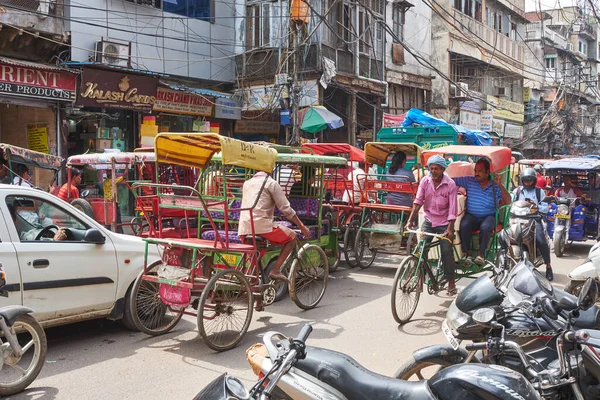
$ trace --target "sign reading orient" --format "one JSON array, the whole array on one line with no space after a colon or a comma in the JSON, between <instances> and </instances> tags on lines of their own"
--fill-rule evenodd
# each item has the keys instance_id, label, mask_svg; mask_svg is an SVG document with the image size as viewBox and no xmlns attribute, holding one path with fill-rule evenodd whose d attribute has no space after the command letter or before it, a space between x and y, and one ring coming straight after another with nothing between
<instances>
[{"instance_id":1,"label":"sign reading orient","mask_svg":"<svg viewBox=\"0 0 600 400\"><path fill-rule=\"evenodd\" d=\"M52 69L47 69L6 64L0 62L0 94L14 95L52 100L67 101L75 101L76 81L77 76L74 73Z\"/></svg>"}]
</instances>

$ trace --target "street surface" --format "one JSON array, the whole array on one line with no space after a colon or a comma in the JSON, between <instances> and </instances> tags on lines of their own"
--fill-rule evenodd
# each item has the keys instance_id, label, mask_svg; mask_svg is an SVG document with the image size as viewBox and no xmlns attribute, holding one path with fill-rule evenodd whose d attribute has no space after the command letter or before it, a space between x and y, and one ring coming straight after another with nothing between
<instances>
[{"instance_id":1,"label":"street surface","mask_svg":"<svg viewBox=\"0 0 600 400\"><path fill-rule=\"evenodd\" d=\"M190 399L214 378L226 371L240 378L250 387L256 380L245 358L245 351L250 345L261 341L261 336L271 329L292 336L296 335L304 323L312 323L315 328L308 342L314 346L324 347L349 354L367 368L381 374L390 375L417 349L428 345L445 342L440 326L451 300L442 293L434 297L423 292L416 314L411 322L400 328L394 321L390 311L391 285L400 257L378 257L373 266L367 270L347 269L343 263L337 271L331 275L325 296L318 308L310 311L301 311L288 299L270 306L263 312L254 312L250 329L238 347L225 353L217 353L207 348L198 334L195 318L185 317L173 331L161 337L150 337L142 333L128 331L119 324L103 320L81 323L47 330L49 347L46 363L39 377L26 392L10 398L22 399ZM592 243L573 245L560 260L553 257L556 286L562 288L567 281L566 274L585 259ZM459 290L471 281L459 281Z\"/></svg>"}]
</instances>

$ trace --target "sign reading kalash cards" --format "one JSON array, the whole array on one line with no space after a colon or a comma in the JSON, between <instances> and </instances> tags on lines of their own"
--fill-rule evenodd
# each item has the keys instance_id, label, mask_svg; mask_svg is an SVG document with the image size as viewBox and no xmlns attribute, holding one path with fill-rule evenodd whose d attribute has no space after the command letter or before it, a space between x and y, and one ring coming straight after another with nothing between
<instances>
[{"instance_id":1,"label":"sign reading kalash cards","mask_svg":"<svg viewBox=\"0 0 600 400\"><path fill-rule=\"evenodd\" d=\"M156 77L126 74L118 72L89 69L84 69L82 76L80 89L77 103L84 106L108 108L127 109L150 112L156 100L157 87L158 83Z\"/></svg>"}]
</instances>

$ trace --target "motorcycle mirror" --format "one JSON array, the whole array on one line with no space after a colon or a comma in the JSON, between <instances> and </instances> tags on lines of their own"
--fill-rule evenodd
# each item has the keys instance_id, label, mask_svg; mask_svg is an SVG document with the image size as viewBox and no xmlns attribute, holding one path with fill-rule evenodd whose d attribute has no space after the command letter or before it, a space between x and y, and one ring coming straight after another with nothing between
<instances>
[{"instance_id":1,"label":"motorcycle mirror","mask_svg":"<svg viewBox=\"0 0 600 400\"><path fill-rule=\"evenodd\" d=\"M80 197L82 198L86 198L89 195L90 191L89 189L85 189L80 193Z\"/></svg>"},{"instance_id":2,"label":"motorcycle mirror","mask_svg":"<svg viewBox=\"0 0 600 400\"><path fill-rule=\"evenodd\" d=\"M546 186L545 190L547 191L551 191L554 189L550 186Z\"/></svg>"},{"instance_id":3,"label":"motorcycle mirror","mask_svg":"<svg viewBox=\"0 0 600 400\"><path fill-rule=\"evenodd\" d=\"M555 197L553 196L545 196L542 200L542 202L546 203L550 203L555 202Z\"/></svg>"},{"instance_id":4,"label":"motorcycle mirror","mask_svg":"<svg viewBox=\"0 0 600 400\"><path fill-rule=\"evenodd\" d=\"M476 310L471 318L479 325L488 327L494 320L495 318L495 312L493 309L489 308L482 308Z\"/></svg>"},{"instance_id":5,"label":"motorcycle mirror","mask_svg":"<svg viewBox=\"0 0 600 400\"><path fill-rule=\"evenodd\" d=\"M586 281L581 289L578 299L578 307L582 309L582 310L586 310L593 306L596 302L598 297L598 287L594 279L590 277Z\"/></svg>"},{"instance_id":6,"label":"motorcycle mirror","mask_svg":"<svg viewBox=\"0 0 600 400\"><path fill-rule=\"evenodd\" d=\"M558 320L558 314L555 308L551 299L547 297L546 297L542 299L541 305L543 310L546 315L550 318L554 320Z\"/></svg>"},{"instance_id":7,"label":"motorcycle mirror","mask_svg":"<svg viewBox=\"0 0 600 400\"><path fill-rule=\"evenodd\" d=\"M559 301L559 306L563 309L568 311L576 309L578 306L573 297L569 296L563 296Z\"/></svg>"},{"instance_id":8,"label":"motorcycle mirror","mask_svg":"<svg viewBox=\"0 0 600 400\"><path fill-rule=\"evenodd\" d=\"M250 394L247 390L244 385L239 379L232 376L227 376L225 379L225 383L228 393L233 396L231 398L242 400L246 400L250 399Z\"/></svg>"}]
</instances>

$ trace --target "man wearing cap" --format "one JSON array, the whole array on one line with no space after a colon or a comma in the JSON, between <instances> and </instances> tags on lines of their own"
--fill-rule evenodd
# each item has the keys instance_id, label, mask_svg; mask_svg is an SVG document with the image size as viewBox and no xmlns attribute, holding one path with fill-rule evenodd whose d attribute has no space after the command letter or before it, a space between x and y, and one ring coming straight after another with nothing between
<instances>
[{"instance_id":1,"label":"man wearing cap","mask_svg":"<svg viewBox=\"0 0 600 400\"><path fill-rule=\"evenodd\" d=\"M425 218L421 228L425 232L446 235L450 241L444 240L440 241L444 275L448 282L447 295L456 295L454 253L452 249L452 242L454 238L454 226L457 210L457 188L453 180L444 174L447 164L442 156L436 155L429 158L428 162L429 174L421 179L411 214L408 219L407 228L414 229L420 208L423 207ZM431 241L432 237L425 236L425 240ZM423 257L427 260L427 248Z\"/></svg>"}]
</instances>

